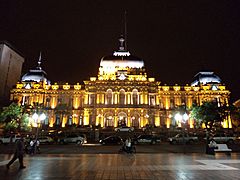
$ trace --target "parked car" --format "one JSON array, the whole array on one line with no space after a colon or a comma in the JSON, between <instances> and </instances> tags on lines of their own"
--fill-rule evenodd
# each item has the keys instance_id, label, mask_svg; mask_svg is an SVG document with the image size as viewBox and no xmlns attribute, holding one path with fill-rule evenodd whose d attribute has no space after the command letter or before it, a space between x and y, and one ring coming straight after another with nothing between
<instances>
[{"instance_id":1,"label":"parked car","mask_svg":"<svg viewBox=\"0 0 240 180\"><path fill-rule=\"evenodd\" d=\"M196 136L195 136L188 134L177 134L176 136L169 138L168 137L168 142L169 140L170 144L178 144L176 143L180 144L185 143L191 144L198 141L198 137Z\"/></svg>"},{"instance_id":2,"label":"parked car","mask_svg":"<svg viewBox=\"0 0 240 180\"><path fill-rule=\"evenodd\" d=\"M120 132L120 131L123 132L130 132L134 131L134 127L121 126L123 127L119 127L115 128L115 131Z\"/></svg>"},{"instance_id":3,"label":"parked car","mask_svg":"<svg viewBox=\"0 0 240 180\"><path fill-rule=\"evenodd\" d=\"M161 142L161 139L159 137L152 135L140 135L135 139L133 140L135 144L146 143L155 144Z\"/></svg>"},{"instance_id":4,"label":"parked car","mask_svg":"<svg viewBox=\"0 0 240 180\"><path fill-rule=\"evenodd\" d=\"M40 136L42 137L38 137L38 139L41 145L42 144L50 144L54 143L54 142L53 138L46 136Z\"/></svg>"},{"instance_id":5,"label":"parked car","mask_svg":"<svg viewBox=\"0 0 240 180\"><path fill-rule=\"evenodd\" d=\"M15 135L8 135L1 137L0 138L0 144L7 144L16 142L17 140L21 138L21 136L17 134L13 134Z\"/></svg>"},{"instance_id":6,"label":"parked car","mask_svg":"<svg viewBox=\"0 0 240 180\"><path fill-rule=\"evenodd\" d=\"M88 143L87 142L87 138L86 134L79 134L79 136L81 136L84 140L84 144Z\"/></svg>"},{"instance_id":7,"label":"parked car","mask_svg":"<svg viewBox=\"0 0 240 180\"><path fill-rule=\"evenodd\" d=\"M99 142L104 145L113 144L122 144L123 142L122 138L119 136L110 136L108 137L107 137L103 139L102 138Z\"/></svg>"},{"instance_id":8,"label":"parked car","mask_svg":"<svg viewBox=\"0 0 240 180\"><path fill-rule=\"evenodd\" d=\"M237 138L234 136L223 133L224 134L215 134L213 137L214 141L217 143L227 143L231 144L235 142Z\"/></svg>"},{"instance_id":9,"label":"parked car","mask_svg":"<svg viewBox=\"0 0 240 180\"><path fill-rule=\"evenodd\" d=\"M69 134L71 135L68 135L64 137L59 139L59 143L61 144L74 143L81 145L84 144L85 141L84 138L78 135L74 134Z\"/></svg>"}]
</instances>

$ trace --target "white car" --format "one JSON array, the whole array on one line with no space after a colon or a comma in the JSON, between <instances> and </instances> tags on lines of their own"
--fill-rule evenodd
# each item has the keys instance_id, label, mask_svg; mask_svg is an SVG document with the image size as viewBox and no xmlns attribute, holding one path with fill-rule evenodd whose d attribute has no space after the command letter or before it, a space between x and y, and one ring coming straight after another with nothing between
<instances>
[{"instance_id":1,"label":"white car","mask_svg":"<svg viewBox=\"0 0 240 180\"><path fill-rule=\"evenodd\" d=\"M120 132L120 131L123 132L130 132L134 131L134 127L129 127L125 126L123 127L119 127L115 128L115 131Z\"/></svg>"},{"instance_id":2,"label":"white car","mask_svg":"<svg viewBox=\"0 0 240 180\"><path fill-rule=\"evenodd\" d=\"M84 138L85 137L83 137L73 134L70 135L67 135L67 136L59 140L59 141L61 144L74 143L81 145L87 142L86 141Z\"/></svg>"},{"instance_id":3,"label":"white car","mask_svg":"<svg viewBox=\"0 0 240 180\"><path fill-rule=\"evenodd\" d=\"M2 137L0 137L0 144L7 144L16 142L17 140L21 138L20 135L13 134L15 135L9 135Z\"/></svg>"},{"instance_id":4,"label":"white car","mask_svg":"<svg viewBox=\"0 0 240 180\"><path fill-rule=\"evenodd\" d=\"M41 137L38 138L38 139L41 145L42 144L50 144L54 142L54 141L51 137L45 136Z\"/></svg>"}]
</instances>

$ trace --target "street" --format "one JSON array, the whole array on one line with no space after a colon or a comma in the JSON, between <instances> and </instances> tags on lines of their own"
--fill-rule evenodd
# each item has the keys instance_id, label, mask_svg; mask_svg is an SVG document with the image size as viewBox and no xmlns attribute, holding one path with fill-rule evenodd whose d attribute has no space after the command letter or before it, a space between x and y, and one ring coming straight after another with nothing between
<instances>
[{"instance_id":1,"label":"street","mask_svg":"<svg viewBox=\"0 0 240 180\"><path fill-rule=\"evenodd\" d=\"M1 179L8 180L14 180L53 179L69 179L74 180L83 179L88 180L97 179L95 180L104 179L152 179L177 180L175 179L184 180L200 180L204 179L209 180L216 179L220 180L233 179L239 179L240 173L240 165L239 154L233 152L232 156L228 156L221 154L215 156L198 153L185 154L181 153L162 153L154 154L144 153L146 154L139 153L135 154L43 154L31 156L27 155L24 159L25 169L21 170L17 169L19 165L17 161L11 166L9 170L4 167L9 160L10 156L5 154L0 154L0 173Z\"/></svg>"},{"instance_id":2,"label":"street","mask_svg":"<svg viewBox=\"0 0 240 180\"><path fill-rule=\"evenodd\" d=\"M110 145L92 144L88 143L81 146L80 145L72 144L61 145L59 144L49 144L51 145L44 144L40 145L40 148L41 154L117 154L119 150L122 147L119 145ZM205 144L203 143L189 144L184 144L186 145L180 144L172 145L167 142L161 142L163 143L153 145L145 144L140 144L136 145L136 149L137 153L205 153ZM14 152L14 144L9 144L7 145L0 145L0 153L3 154L10 154ZM232 148L233 152L240 152L240 148L239 144L233 144L228 146L230 147L228 148Z\"/></svg>"}]
</instances>

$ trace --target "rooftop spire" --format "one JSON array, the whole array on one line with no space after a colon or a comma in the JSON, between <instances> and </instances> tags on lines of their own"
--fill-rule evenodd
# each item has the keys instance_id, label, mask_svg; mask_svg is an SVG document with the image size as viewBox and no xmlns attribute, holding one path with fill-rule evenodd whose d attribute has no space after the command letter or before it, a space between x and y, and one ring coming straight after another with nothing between
<instances>
[{"instance_id":1,"label":"rooftop spire","mask_svg":"<svg viewBox=\"0 0 240 180\"><path fill-rule=\"evenodd\" d=\"M119 39L120 45L119 50L121 51L125 51L125 49L124 44L125 40L122 35Z\"/></svg>"},{"instance_id":2,"label":"rooftop spire","mask_svg":"<svg viewBox=\"0 0 240 180\"><path fill-rule=\"evenodd\" d=\"M125 9L124 18L124 35L125 37L124 36L125 40L125 50L127 50L127 12Z\"/></svg>"},{"instance_id":3,"label":"rooftop spire","mask_svg":"<svg viewBox=\"0 0 240 180\"><path fill-rule=\"evenodd\" d=\"M38 67L37 67L40 71L42 69L41 66L41 62L42 58L41 55L41 51L40 51L38 63Z\"/></svg>"}]
</instances>

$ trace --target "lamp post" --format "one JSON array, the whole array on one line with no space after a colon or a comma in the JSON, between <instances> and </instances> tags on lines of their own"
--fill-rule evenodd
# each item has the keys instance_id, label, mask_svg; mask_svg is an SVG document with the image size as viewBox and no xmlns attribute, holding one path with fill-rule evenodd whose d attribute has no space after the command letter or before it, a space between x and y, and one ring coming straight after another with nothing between
<instances>
[{"instance_id":1,"label":"lamp post","mask_svg":"<svg viewBox=\"0 0 240 180\"><path fill-rule=\"evenodd\" d=\"M176 117L174 117L178 124L178 127L182 127L181 126L182 121L183 123L187 123L186 122L189 118L189 116L186 112L183 114L178 113L174 116ZM184 129L181 130L183 130L182 133L183 141L183 145L184 147L183 148L184 150L183 150L185 154L185 135Z\"/></svg>"},{"instance_id":2,"label":"lamp post","mask_svg":"<svg viewBox=\"0 0 240 180\"><path fill-rule=\"evenodd\" d=\"M32 118L37 125L36 136L35 141L34 152L36 152L36 148L37 142L39 131L39 125L46 119L46 115L43 113L39 114L35 112L32 116Z\"/></svg>"}]
</instances>

